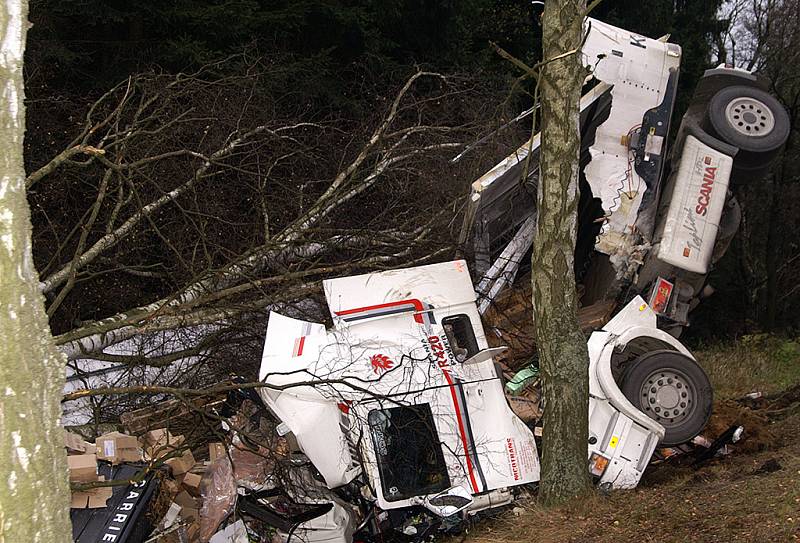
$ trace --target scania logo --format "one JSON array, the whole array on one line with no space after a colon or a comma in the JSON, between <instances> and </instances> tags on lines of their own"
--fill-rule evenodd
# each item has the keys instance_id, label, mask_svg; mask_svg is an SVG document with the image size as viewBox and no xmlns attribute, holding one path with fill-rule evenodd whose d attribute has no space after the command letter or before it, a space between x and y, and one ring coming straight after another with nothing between
<instances>
[{"instance_id":1,"label":"scania logo","mask_svg":"<svg viewBox=\"0 0 800 543\"><path fill-rule=\"evenodd\" d=\"M698 215L703 216L707 216L707 208L710 202L710 197L715 180L717 167L710 166L712 162L711 157L706 156L703 161L705 165L703 169L703 181L700 188L700 192L697 200L697 204L695 210Z\"/></svg>"}]
</instances>

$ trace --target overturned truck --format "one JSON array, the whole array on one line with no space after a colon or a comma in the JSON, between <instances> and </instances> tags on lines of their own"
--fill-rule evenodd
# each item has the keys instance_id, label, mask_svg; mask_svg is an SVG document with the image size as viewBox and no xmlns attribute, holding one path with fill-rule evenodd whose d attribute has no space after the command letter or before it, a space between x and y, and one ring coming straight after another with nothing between
<instances>
[{"instance_id":1,"label":"overturned truck","mask_svg":"<svg viewBox=\"0 0 800 543\"><path fill-rule=\"evenodd\" d=\"M464 260L426 266L329 280L323 286L334 323L334 329L271 313L260 376L270 387L260 390L265 404L282 422L333 498L346 489L346 496L359 496L359 501L337 504L319 524L306 526L308 539L332 537L324 525L348 541L359 522L373 535L391 527L413 536L436 524L419 512L422 508L441 518L472 514L512 502L515 487L539 481L539 459L533 429L522 422L507 404L501 376L492 359L502 348L489 348L476 304L477 298ZM698 417L701 429L710 413L710 390L701 369L679 341L656 327L656 313L638 296L590 339L590 433L587 452L590 470L599 483L613 489L635 487L665 431L664 427L631 404L615 381L611 366L621 357L658 353L684 365L684 374L671 373L658 393L661 402L672 392L685 417ZM684 376L696 371L701 378L693 380Z\"/></svg>"},{"instance_id":2,"label":"overturned truck","mask_svg":"<svg viewBox=\"0 0 800 543\"><path fill-rule=\"evenodd\" d=\"M269 385L259 392L266 406L281 421L280 432L295 442L299 468L307 471L306 497L293 495L292 500L328 504L317 517L292 526L293 533L310 541L380 540L385 532L420 538L477 513L510 503L520 488L539 479L539 459L533 430L509 408L495 358L501 349L489 347L480 317L500 291L512 283L534 239L537 135L473 184L461 239L473 247L475 286L465 260L325 281L324 289L334 328L271 313L259 378ZM598 483L612 489L636 487L657 446L686 443L703 429L711 412L712 392L707 376L678 338L691 310L708 291L707 274L726 249L738 226L740 215L732 187L761 179L788 136L788 119L782 107L751 73L723 67L707 71L700 82L670 151L667 144L681 56L680 47L587 19L582 58L591 73L581 104L581 202L575 264L584 306L605 301L620 310L588 337L590 384L588 468Z\"/></svg>"}]
</instances>

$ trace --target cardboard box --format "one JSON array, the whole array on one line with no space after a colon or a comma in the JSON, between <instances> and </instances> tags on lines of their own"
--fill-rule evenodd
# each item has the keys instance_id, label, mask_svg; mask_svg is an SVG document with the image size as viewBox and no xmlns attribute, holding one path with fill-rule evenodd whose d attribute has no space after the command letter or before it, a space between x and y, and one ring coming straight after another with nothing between
<instances>
[{"instance_id":1,"label":"cardboard box","mask_svg":"<svg viewBox=\"0 0 800 543\"><path fill-rule=\"evenodd\" d=\"M193 522L187 530L187 535L188 541L195 541L199 540L199 535L200 529L199 522Z\"/></svg>"},{"instance_id":2,"label":"cardboard box","mask_svg":"<svg viewBox=\"0 0 800 543\"><path fill-rule=\"evenodd\" d=\"M98 487L84 491L72 492L71 508L85 509L86 508L102 508L106 507L107 501L113 494L113 489L109 486L104 487ZM105 480L105 476L101 476L95 480L101 481Z\"/></svg>"},{"instance_id":3,"label":"cardboard box","mask_svg":"<svg viewBox=\"0 0 800 543\"><path fill-rule=\"evenodd\" d=\"M158 429L152 430L144 434L141 438L144 444L151 447L156 446L160 446L171 445L176 446L182 444L184 441L184 436L172 434L167 428L160 428Z\"/></svg>"},{"instance_id":4,"label":"cardboard box","mask_svg":"<svg viewBox=\"0 0 800 543\"><path fill-rule=\"evenodd\" d=\"M190 449L188 449L180 456L167 459L165 463L171 468L173 476L177 476L189 472L195 464L195 460Z\"/></svg>"},{"instance_id":5,"label":"cardboard box","mask_svg":"<svg viewBox=\"0 0 800 543\"><path fill-rule=\"evenodd\" d=\"M218 458L227 455L226 450L224 444L220 442L213 442L209 444L209 452L210 462L214 462Z\"/></svg>"},{"instance_id":6,"label":"cardboard box","mask_svg":"<svg viewBox=\"0 0 800 543\"><path fill-rule=\"evenodd\" d=\"M195 473L189 472L184 475L182 482L183 487L193 496L200 496L200 483L202 479L202 476Z\"/></svg>"},{"instance_id":7,"label":"cardboard box","mask_svg":"<svg viewBox=\"0 0 800 543\"><path fill-rule=\"evenodd\" d=\"M200 508L181 508L180 514L182 519L190 522L194 522L199 520L200 516Z\"/></svg>"},{"instance_id":8,"label":"cardboard box","mask_svg":"<svg viewBox=\"0 0 800 543\"><path fill-rule=\"evenodd\" d=\"M181 491L172 501L182 508L199 508L198 500L193 497L186 491Z\"/></svg>"},{"instance_id":9,"label":"cardboard box","mask_svg":"<svg viewBox=\"0 0 800 543\"><path fill-rule=\"evenodd\" d=\"M97 458L95 454L84 454L82 455L74 455L68 456L69 477L69 481L74 482L92 482L98 480L97 471Z\"/></svg>"},{"instance_id":10,"label":"cardboard box","mask_svg":"<svg viewBox=\"0 0 800 543\"><path fill-rule=\"evenodd\" d=\"M115 465L124 462L136 462L142 460L142 456L137 439L132 436L118 432L110 432L97 438L96 443L97 458L108 461Z\"/></svg>"},{"instance_id":11,"label":"cardboard box","mask_svg":"<svg viewBox=\"0 0 800 543\"><path fill-rule=\"evenodd\" d=\"M193 497L186 491L182 491L177 495L173 501L180 507L180 514L182 519L187 520L195 520L199 519L200 504L198 500Z\"/></svg>"},{"instance_id":12,"label":"cardboard box","mask_svg":"<svg viewBox=\"0 0 800 543\"><path fill-rule=\"evenodd\" d=\"M95 445L86 441L80 436L72 432L64 431L64 443L68 454L80 454L95 453Z\"/></svg>"},{"instance_id":13,"label":"cardboard box","mask_svg":"<svg viewBox=\"0 0 800 543\"><path fill-rule=\"evenodd\" d=\"M181 490L179 484L173 479L165 477L161 483L161 489L168 494L171 498L177 495Z\"/></svg>"},{"instance_id":14,"label":"cardboard box","mask_svg":"<svg viewBox=\"0 0 800 543\"><path fill-rule=\"evenodd\" d=\"M154 460L162 457L172 452L184 442L184 437L181 435L172 435L165 427L160 429L152 430L143 435L141 439L142 448L144 452L145 459L150 460Z\"/></svg>"},{"instance_id":15,"label":"cardboard box","mask_svg":"<svg viewBox=\"0 0 800 543\"><path fill-rule=\"evenodd\" d=\"M87 441L83 441L84 452L78 454L96 454L96 444L93 442ZM68 454L70 454L69 451Z\"/></svg>"}]
</instances>

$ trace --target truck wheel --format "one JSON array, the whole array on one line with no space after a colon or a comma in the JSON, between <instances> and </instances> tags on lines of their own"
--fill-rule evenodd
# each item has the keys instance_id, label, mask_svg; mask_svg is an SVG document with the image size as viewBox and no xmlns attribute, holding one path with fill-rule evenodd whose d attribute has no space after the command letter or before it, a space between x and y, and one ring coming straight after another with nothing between
<instances>
[{"instance_id":1,"label":"truck wheel","mask_svg":"<svg viewBox=\"0 0 800 543\"><path fill-rule=\"evenodd\" d=\"M787 112L777 99L766 92L757 88L745 86L731 86L718 91L710 100L707 113L707 128L715 137L741 149L734 159L734 167L752 170L764 167L773 159L788 137L790 129L790 120Z\"/></svg>"},{"instance_id":2,"label":"truck wheel","mask_svg":"<svg viewBox=\"0 0 800 543\"><path fill-rule=\"evenodd\" d=\"M661 444L671 446L689 441L703 430L712 412L713 392L709 379L703 370L693 359L678 352L669 350L658 350L643 355L629 364L622 378L622 391L632 404L664 427L666 432Z\"/></svg>"}]
</instances>

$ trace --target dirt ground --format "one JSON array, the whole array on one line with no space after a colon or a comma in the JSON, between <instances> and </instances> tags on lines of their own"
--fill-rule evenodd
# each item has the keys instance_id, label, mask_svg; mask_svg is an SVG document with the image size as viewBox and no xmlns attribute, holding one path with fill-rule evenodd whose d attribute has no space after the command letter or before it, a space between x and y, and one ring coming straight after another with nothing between
<instances>
[{"instance_id":1,"label":"dirt ground","mask_svg":"<svg viewBox=\"0 0 800 543\"><path fill-rule=\"evenodd\" d=\"M800 387L787 384L800 384L800 350L785 354L785 340L753 345L743 350L740 343L698 351L698 359L706 368L719 394L708 434L722 431L734 422L745 426L745 437L728 456L716 458L696 469L685 459L673 458L661 464L650 466L638 488L630 491L618 491L605 495L597 494L555 509L542 509L533 500L516 504L515 510L478 524L462 540L469 543L594 542L682 542L800 542ZM743 394L755 390L762 391L768 397L753 401L733 401Z\"/></svg>"}]
</instances>

